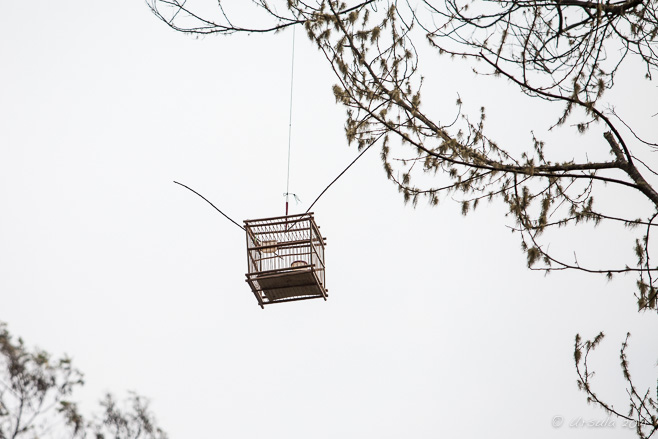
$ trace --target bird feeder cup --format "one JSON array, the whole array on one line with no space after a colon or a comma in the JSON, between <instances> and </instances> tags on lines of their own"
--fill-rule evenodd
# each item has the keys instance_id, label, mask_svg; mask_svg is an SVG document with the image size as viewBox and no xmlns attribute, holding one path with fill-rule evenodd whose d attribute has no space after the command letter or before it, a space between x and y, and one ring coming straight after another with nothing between
<instances>
[{"instance_id":1,"label":"bird feeder cup","mask_svg":"<svg viewBox=\"0 0 658 439\"><path fill-rule=\"evenodd\" d=\"M248 269L246 275L246 280L261 307L268 304L318 298L326 300L328 295L325 280L325 242L313 217L313 213L244 221L247 243L247 255Z\"/></svg>"}]
</instances>

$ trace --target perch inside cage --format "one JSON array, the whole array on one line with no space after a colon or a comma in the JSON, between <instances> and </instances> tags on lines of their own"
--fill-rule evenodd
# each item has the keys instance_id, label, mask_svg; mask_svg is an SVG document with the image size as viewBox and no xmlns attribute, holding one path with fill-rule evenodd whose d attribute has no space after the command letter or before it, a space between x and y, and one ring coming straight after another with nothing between
<instances>
[{"instance_id":1,"label":"perch inside cage","mask_svg":"<svg viewBox=\"0 0 658 439\"><path fill-rule=\"evenodd\" d=\"M267 304L316 298L328 298L325 280L325 242L313 217L313 213L303 214L244 221L247 243L248 272L246 274L246 280L262 308Z\"/></svg>"}]
</instances>

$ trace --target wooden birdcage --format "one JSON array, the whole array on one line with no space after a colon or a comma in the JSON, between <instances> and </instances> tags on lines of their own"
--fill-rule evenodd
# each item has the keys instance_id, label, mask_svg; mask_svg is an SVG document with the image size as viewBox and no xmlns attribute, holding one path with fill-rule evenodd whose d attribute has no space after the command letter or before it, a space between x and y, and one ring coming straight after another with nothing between
<instances>
[{"instance_id":1,"label":"wooden birdcage","mask_svg":"<svg viewBox=\"0 0 658 439\"><path fill-rule=\"evenodd\" d=\"M248 270L246 280L262 308L267 304L317 298L328 298L325 280L325 242L313 217L313 213L244 221L246 233Z\"/></svg>"}]
</instances>

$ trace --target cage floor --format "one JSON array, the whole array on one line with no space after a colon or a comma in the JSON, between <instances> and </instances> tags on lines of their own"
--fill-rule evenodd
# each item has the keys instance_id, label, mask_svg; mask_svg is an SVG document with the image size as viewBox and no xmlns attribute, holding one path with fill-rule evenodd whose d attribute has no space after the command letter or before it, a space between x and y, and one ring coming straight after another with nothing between
<instances>
[{"instance_id":1,"label":"cage floor","mask_svg":"<svg viewBox=\"0 0 658 439\"><path fill-rule=\"evenodd\" d=\"M255 293L261 291L270 303L283 300L299 297L323 297L323 289L314 273L309 269L300 269L287 272L263 275L251 275L247 280Z\"/></svg>"}]
</instances>

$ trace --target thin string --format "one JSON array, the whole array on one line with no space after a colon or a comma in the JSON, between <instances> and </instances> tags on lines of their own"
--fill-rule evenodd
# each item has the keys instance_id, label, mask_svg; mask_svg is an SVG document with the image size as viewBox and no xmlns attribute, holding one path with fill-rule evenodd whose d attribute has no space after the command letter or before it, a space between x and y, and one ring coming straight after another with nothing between
<instances>
[{"instance_id":1,"label":"thin string","mask_svg":"<svg viewBox=\"0 0 658 439\"><path fill-rule=\"evenodd\" d=\"M324 194L345 172L370 149L370 147L374 145L385 134L380 134L377 138L370 143L337 177L327 186L325 188L318 196L308 208L305 213L308 213L311 209L316 203Z\"/></svg>"},{"instance_id":2,"label":"thin string","mask_svg":"<svg viewBox=\"0 0 658 439\"><path fill-rule=\"evenodd\" d=\"M290 170L291 144L292 108L293 110L293 95L294 73L294 65L295 43L295 30L296 26L293 26L292 50L291 71L290 93L289 116L288 148L287 169L287 173L286 192L285 213L287 217L288 215L289 196Z\"/></svg>"},{"instance_id":3,"label":"thin string","mask_svg":"<svg viewBox=\"0 0 658 439\"><path fill-rule=\"evenodd\" d=\"M202 195L184 184L175 181L173 182L177 184L184 187L197 195L207 202L209 204L222 215L244 231L245 229L244 227L239 224L223 212L218 208L211 202Z\"/></svg>"},{"instance_id":4,"label":"thin string","mask_svg":"<svg viewBox=\"0 0 658 439\"><path fill-rule=\"evenodd\" d=\"M183 4L179 6L178 10L176 12L171 18L168 23L170 26L171 24L178 14L184 7L187 1L188 0L184 0Z\"/></svg>"},{"instance_id":5,"label":"thin string","mask_svg":"<svg viewBox=\"0 0 658 439\"><path fill-rule=\"evenodd\" d=\"M380 134L377 138L370 143L367 147L363 149L361 153L322 191L309 207L304 214L308 213L315 204L339 178L343 176L347 171L352 166L385 134ZM209 204L216 210L226 218L245 232L245 228L239 224L223 212L201 194L184 184L175 181L173 182L189 190L197 195Z\"/></svg>"}]
</instances>

